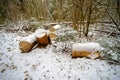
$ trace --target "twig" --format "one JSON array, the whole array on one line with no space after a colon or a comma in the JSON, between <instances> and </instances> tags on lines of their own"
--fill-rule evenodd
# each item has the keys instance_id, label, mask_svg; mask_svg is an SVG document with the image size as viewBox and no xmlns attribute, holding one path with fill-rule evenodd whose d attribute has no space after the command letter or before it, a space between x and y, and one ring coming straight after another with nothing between
<instances>
[{"instance_id":1,"label":"twig","mask_svg":"<svg viewBox=\"0 0 120 80\"><path fill-rule=\"evenodd\" d=\"M116 32L112 31L113 32L102 30L94 30L96 31L108 33L110 35L115 34L120 35L120 32Z\"/></svg>"},{"instance_id":2,"label":"twig","mask_svg":"<svg viewBox=\"0 0 120 80\"><path fill-rule=\"evenodd\" d=\"M115 24L117 29L120 31L120 29L119 24L115 21L113 17L109 12L107 8L105 8L106 11L109 16L114 24Z\"/></svg>"},{"instance_id":3,"label":"twig","mask_svg":"<svg viewBox=\"0 0 120 80\"><path fill-rule=\"evenodd\" d=\"M114 33L114 31L110 32L107 36L108 37Z\"/></svg>"}]
</instances>

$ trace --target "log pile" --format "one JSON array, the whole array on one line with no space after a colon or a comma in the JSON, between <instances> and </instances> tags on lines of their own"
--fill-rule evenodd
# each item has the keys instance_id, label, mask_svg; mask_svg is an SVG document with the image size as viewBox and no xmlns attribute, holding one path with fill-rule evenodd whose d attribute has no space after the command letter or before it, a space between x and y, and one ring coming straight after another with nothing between
<instances>
[{"instance_id":1,"label":"log pile","mask_svg":"<svg viewBox=\"0 0 120 80\"><path fill-rule=\"evenodd\" d=\"M49 44L51 44L51 41L49 35L48 35L46 30L43 29L39 29L34 32L36 33L32 33L34 34L27 36L29 37L26 37L20 41L19 46L20 49L22 53L26 53L32 50L35 45L38 44L38 47L45 47Z\"/></svg>"},{"instance_id":2,"label":"log pile","mask_svg":"<svg viewBox=\"0 0 120 80\"><path fill-rule=\"evenodd\" d=\"M21 52L26 53L32 50L35 45L38 44L38 47L45 47L49 44L51 44L51 40L53 40L57 38L57 36L54 32L60 28L61 26L57 24L58 25L55 25L48 30L50 31L48 31L44 29L38 29L34 32L36 33L32 33L34 34L28 36L21 40L19 44L19 49L20 47Z\"/></svg>"},{"instance_id":3,"label":"log pile","mask_svg":"<svg viewBox=\"0 0 120 80\"><path fill-rule=\"evenodd\" d=\"M99 51L101 48L101 46L97 43L91 42L89 43L79 43L73 44L72 51L72 56L73 58L80 57L87 57L92 59L96 59L96 58L100 57L100 55Z\"/></svg>"},{"instance_id":4,"label":"log pile","mask_svg":"<svg viewBox=\"0 0 120 80\"><path fill-rule=\"evenodd\" d=\"M39 45L37 46L41 48L48 46L46 45L51 44L51 40L53 40L57 38L57 36L54 32L61 27L60 25L56 25L54 26L48 31L44 29L39 29L35 31L36 32L32 34L27 37L26 37L20 41L19 46L20 50L24 53L26 53L30 51L34 48L35 45ZM100 52L98 51L102 48L101 47L98 43L92 42L88 42L90 43L77 43L73 44L72 49L72 58L83 57L87 57L93 59L95 59L100 57Z\"/></svg>"}]
</instances>

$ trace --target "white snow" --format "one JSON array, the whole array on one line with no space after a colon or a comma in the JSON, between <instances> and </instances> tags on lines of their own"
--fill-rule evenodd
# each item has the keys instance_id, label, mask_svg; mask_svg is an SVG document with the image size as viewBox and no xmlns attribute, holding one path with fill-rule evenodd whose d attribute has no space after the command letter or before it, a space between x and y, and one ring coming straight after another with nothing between
<instances>
[{"instance_id":1,"label":"white snow","mask_svg":"<svg viewBox=\"0 0 120 80\"><path fill-rule=\"evenodd\" d=\"M44 29L37 29L35 32L35 36L39 38L43 37L44 35L45 37L45 33L46 35L48 31Z\"/></svg>"},{"instance_id":2,"label":"white snow","mask_svg":"<svg viewBox=\"0 0 120 80\"><path fill-rule=\"evenodd\" d=\"M36 41L36 38L34 33L20 40L22 41L26 41L32 44L32 43Z\"/></svg>"},{"instance_id":3,"label":"white snow","mask_svg":"<svg viewBox=\"0 0 120 80\"><path fill-rule=\"evenodd\" d=\"M72 50L79 51L87 51L92 53L93 52L99 51L101 48L101 47L98 43L92 42L89 42L85 43L77 43L73 44L73 46Z\"/></svg>"},{"instance_id":4,"label":"white snow","mask_svg":"<svg viewBox=\"0 0 120 80\"><path fill-rule=\"evenodd\" d=\"M53 26L54 30L55 28L56 30L61 28L61 26L57 24L58 25Z\"/></svg>"},{"instance_id":5,"label":"white snow","mask_svg":"<svg viewBox=\"0 0 120 80\"><path fill-rule=\"evenodd\" d=\"M0 30L0 56L10 51L15 49L15 48L19 46L18 44L19 44L20 39L24 38L22 36L18 36L18 34L16 33L11 33L4 30Z\"/></svg>"},{"instance_id":6,"label":"white snow","mask_svg":"<svg viewBox=\"0 0 120 80\"><path fill-rule=\"evenodd\" d=\"M63 48L63 43L61 42L60 44L59 42L51 45L49 45L45 48L37 48L28 53L23 54L22 52L21 54L18 45L19 42L23 36L18 36L20 35L16 33L12 33L4 31L0 31L0 52L4 52L0 57L0 80L119 80L120 78L120 65L115 65L109 64L104 60L97 59L95 60L88 59L84 58L80 58L72 59L71 56L71 52L67 52L67 53L62 52ZM10 48L10 51L5 48ZM91 46L94 47L94 46L95 45ZM56 46L53 46L54 45Z\"/></svg>"},{"instance_id":7,"label":"white snow","mask_svg":"<svg viewBox=\"0 0 120 80\"><path fill-rule=\"evenodd\" d=\"M91 31L88 32L88 37L92 37L93 36L93 32Z\"/></svg>"}]
</instances>

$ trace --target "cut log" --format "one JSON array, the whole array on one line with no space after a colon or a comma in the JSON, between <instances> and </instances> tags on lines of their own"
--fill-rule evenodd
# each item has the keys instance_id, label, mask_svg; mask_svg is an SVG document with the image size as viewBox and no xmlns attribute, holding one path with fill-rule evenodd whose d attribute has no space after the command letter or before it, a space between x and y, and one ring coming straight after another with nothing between
<instances>
[{"instance_id":1,"label":"cut log","mask_svg":"<svg viewBox=\"0 0 120 80\"><path fill-rule=\"evenodd\" d=\"M54 33L50 33L49 36L51 40L52 38L52 40L57 38L57 35Z\"/></svg>"},{"instance_id":2,"label":"cut log","mask_svg":"<svg viewBox=\"0 0 120 80\"><path fill-rule=\"evenodd\" d=\"M88 58L92 59L96 59L100 57L100 52L96 51L98 52L95 52L87 56Z\"/></svg>"},{"instance_id":3,"label":"cut log","mask_svg":"<svg viewBox=\"0 0 120 80\"><path fill-rule=\"evenodd\" d=\"M57 24L57 25L54 26L49 29L50 32L55 32L53 31L57 30L61 28L61 26Z\"/></svg>"},{"instance_id":4,"label":"cut log","mask_svg":"<svg viewBox=\"0 0 120 80\"><path fill-rule=\"evenodd\" d=\"M50 32L54 32L55 30L52 26L49 30Z\"/></svg>"},{"instance_id":5,"label":"cut log","mask_svg":"<svg viewBox=\"0 0 120 80\"><path fill-rule=\"evenodd\" d=\"M20 49L22 52L22 53L26 53L32 50L32 49L36 44L36 42L32 43L32 44L27 41L22 41L19 43Z\"/></svg>"},{"instance_id":6,"label":"cut log","mask_svg":"<svg viewBox=\"0 0 120 80\"><path fill-rule=\"evenodd\" d=\"M101 48L101 46L97 43L91 42L89 43L77 43L73 44L72 51L72 56L73 58L78 57L88 57L92 59L96 59L96 58L100 57L100 55L99 51Z\"/></svg>"},{"instance_id":7,"label":"cut log","mask_svg":"<svg viewBox=\"0 0 120 80\"><path fill-rule=\"evenodd\" d=\"M50 36L51 43L54 43L57 37L58 36L54 33L49 33L49 38Z\"/></svg>"},{"instance_id":8,"label":"cut log","mask_svg":"<svg viewBox=\"0 0 120 80\"><path fill-rule=\"evenodd\" d=\"M78 57L87 57L89 54L90 56L90 52L86 51L78 51L72 50L72 56L73 58Z\"/></svg>"},{"instance_id":9,"label":"cut log","mask_svg":"<svg viewBox=\"0 0 120 80\"><path fill-rule=\"evenodd\" d=\"M51 44L51 41L48 35L46 30L42 29L39 29L35 31L35 36L37 41L39 45L40 46L44 46L45 47L49 44Z\"/></svg>"},{"instance_id":10,"label":"cut log","mask_svg":"<svg viewBox=\"0 0 120 80\"><path fill-rule=\"evenodd\" d=\"M44 34L44 36L42 37L36 37L37 41L40 47L41 46L47 46L49 43L50 45L49 36L46 35L48 34Z\"/></svg>"},{"instance_id":11,"label":"cut log","mask_svg":"<svg viewBox=\"0 0 120 80\"><path fill-rule=\"evenodd\" d=\"M32 50L32 49L37 43L36 44L36 39L33 33L32 35L30 35L27 37L26 37L20 41L19 45L20 51L21 49L22 53L26 53Z\"/></svg>"}]
</instances>

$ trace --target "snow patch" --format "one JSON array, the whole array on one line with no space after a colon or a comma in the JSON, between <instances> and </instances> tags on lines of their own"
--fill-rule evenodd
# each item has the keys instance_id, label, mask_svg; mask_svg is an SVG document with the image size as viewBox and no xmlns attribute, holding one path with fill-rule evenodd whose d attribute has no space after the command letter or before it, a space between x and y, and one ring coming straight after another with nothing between
<instances>
[{"instance_id":1,"label":"snow patch","mask_svg":"<svg viewBox=\"0 0 120 80\"><path fill-rule=\"evenodd\" d=\"M36 41L35 34L34 33L30 35L29 36L22 39L21 41L26 41L32 44L32 43Z\"/></svg>"},{"instance_id":2,"label":"snow patch","mask_svg":"<svg viewBox=\"0 0 120 80\"><path fill-rule=\"evenodd\" d=\"M109 65L105 60L101 60L99 59L93 60L84 58L80 58L72 59L70 53L71 52L63 53L62 51L58 51L58 50L63 49L63 42L58 43L58 42L54 45L56 46L50 45L49 45L45 48L40 48L42 49L37 48L33 50L27 54L22 54L20 53L18 45L19 41L23 36L20 36L16 33L12 33L0 31L0 51L5 51L5 54L1 56L0 57L0 80L119 80L120 78L120 65L112 65L114 64ZM13 48L14 48L14 50L8 51L7 49L8 47ZM52 50L56 50L58 52L56 52ZM68 42L69 44L71 43L69 42ZM87 45L90 46L90 45L91 44ZM77 45L80 43L76 44ZM92 47L94 46L93 44Z\"/></svg>"},{"instance_id":3,"label":"snow patch","mask_svg":"<svg viewBox=\"0 0 120 80\"><path fill-rule=\"evenodd\" d=\"M87 43L89 42L85 43L77 43L73 44L73 48L72 49L76 51L87 51L92 53L93 52L99 51L101 48L101 47L98 43L92 42Z\"/></svg>"},{"instance_id":4,"label":"snow patch","mask_svg":"<svg viewBox=\"0 0 120 80\"><path fill-rule=\"evenodd\" d=\"M44 29L37 29L35 32L35 36L40 38L44 36L45 36L45 33L46 35L48 31Z\"/></svg>"},{"instance_id":5,"label":"snow patch","mask_svg":"<svg viewBox=\"0 0 120 80\"><path fill-rule=\"evenodd\" d=\"M56 29L56 30L61 28L61 26L60 25L56 25L52 27L55 29Z\"/></svg>"},{"instance_id":6,"label":"snow patch","mask_svg":"<svg viewBox=\"0 0 120 80\"><path fill-rule=\"evenodd\" d=\"M19 43L20 39L24 37L20 36L16 33L10 33L5 30L1 30L0 33L0 46L1 44L0 49L0 56L5 54L6 53L11 51L17 48Z\"/></svg>"},{"instance_id":7,"label":"snow patch","mask_svg":"<svg viewBox=\"0 0 120 80\"><path fill-rule=\"evenodd\" d=\"M89 31L91 32L88 32L88 37L92 37L93 36L93 32Z\"/></svg>"}]
</instances>

